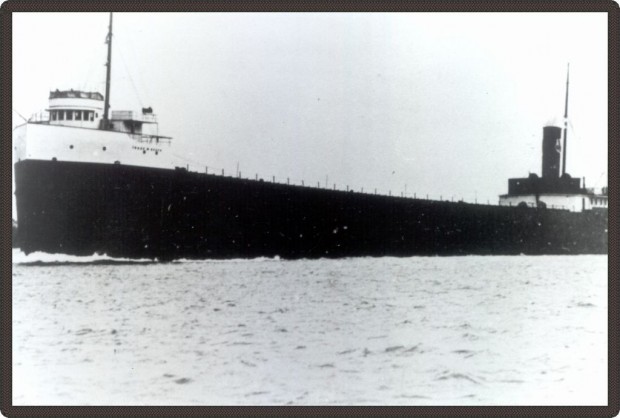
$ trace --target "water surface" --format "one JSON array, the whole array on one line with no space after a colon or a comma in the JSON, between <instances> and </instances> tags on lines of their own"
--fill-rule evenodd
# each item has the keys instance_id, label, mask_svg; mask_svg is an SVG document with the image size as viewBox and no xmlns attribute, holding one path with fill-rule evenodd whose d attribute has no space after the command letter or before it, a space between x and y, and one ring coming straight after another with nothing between
<instances>
[{"instance_id":1,"label":"water surface","mask_svg":"<svg viewBox=\"0 0 620 418\"><path fill-rule=\"evenodd\" d=\"M35 254L28 257L14 250L13 279L13 400L15 405L227 405L607 405L607 256L428 257L282 261L269 259L218 261L185 261L165 264L111 259L104 257L85 258Z\"/></svg>"}]
</instances>

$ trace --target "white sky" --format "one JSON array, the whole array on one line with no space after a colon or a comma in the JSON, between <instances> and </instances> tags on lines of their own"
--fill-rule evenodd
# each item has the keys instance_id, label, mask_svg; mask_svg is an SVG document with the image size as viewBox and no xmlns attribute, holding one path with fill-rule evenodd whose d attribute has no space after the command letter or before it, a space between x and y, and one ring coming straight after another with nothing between
<instances>
[{"instance_id":1,"label":"white sky","mask_svg":"<svg viewBox=\"0 0 620 418\"><path fill-rule=\"evenodd\" d=\"M111 103L113 111L152 106L160 121L160 134L173 136L177 154L187 157L190 167L207 166L233 174L238 163L244 177L287 178L297 182L328 184L391 193L425 196L497 202L497 195L507 192L507 179L540 172L542 127L551 123L561 126L564 107L566 64L570 61L569 136L567 171L575 177L586 177L588 187L607 185L607 15L603 13L262 13L115 13ZM71 88L104 92L107 13L14 13L13 18L13 108L26 117L46 107L49 90ZM14 112L14 125L22 122Z\"/></svg>"}]
</instances>

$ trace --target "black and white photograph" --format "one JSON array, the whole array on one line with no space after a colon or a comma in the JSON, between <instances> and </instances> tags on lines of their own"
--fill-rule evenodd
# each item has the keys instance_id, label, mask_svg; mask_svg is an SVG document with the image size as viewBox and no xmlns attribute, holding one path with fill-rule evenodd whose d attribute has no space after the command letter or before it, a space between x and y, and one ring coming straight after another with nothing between
<instances>
[{"instance_id":1,"label":"black and white photograph","mask_svg":"<svg viewBox=\"0 0 620 418\"><path fill-rule=\"evenodd\" d=\"M412 12L386 13L13 12L12 19L12 405L16 406L217 406L374 406L608 406L608 122L608 12Z\"/></svg>"}]
</instances>

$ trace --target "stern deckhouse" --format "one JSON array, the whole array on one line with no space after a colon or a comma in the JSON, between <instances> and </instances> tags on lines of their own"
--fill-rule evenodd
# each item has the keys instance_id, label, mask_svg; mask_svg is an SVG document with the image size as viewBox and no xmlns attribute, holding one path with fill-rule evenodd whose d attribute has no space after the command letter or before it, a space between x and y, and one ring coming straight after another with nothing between
<instances>
[{"instance_id":1,"label":"stern deckhouse","mask_svg":"<svg viewBox=\"0 0 620 418\"><path fill-rule=\"evenodd\" d=\"M527 178L512 178L508 180L508 193L500 196L499 201L500 206L532 207L537 208L567 210L573 212L580 212L595 209L608 209L607 187L597 190L590 188L586 188L585 179L573 178L566 170L567 133L568 111L568 87L569 81L567 72L564 123L564 130L556 126L547 126L543 127L541 176L531 173ZM563 144L561 142L563 132Z\"/></svg>"}]
</instances>

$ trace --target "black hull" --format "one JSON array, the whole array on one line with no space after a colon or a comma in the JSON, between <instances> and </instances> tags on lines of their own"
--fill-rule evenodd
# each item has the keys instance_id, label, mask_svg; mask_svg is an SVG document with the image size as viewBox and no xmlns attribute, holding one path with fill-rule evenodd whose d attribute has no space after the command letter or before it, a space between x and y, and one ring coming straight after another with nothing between
<instances>
[{"instance_id":1,"label":"black hull","mask_svg":"<svg viewBox=\"0 0 620 418\"><path fill-rule=\"evenodd\" d=\"M37 251L83 255L103 253L116 257L173 259L182 258L249 258L253 257L312 258L320 257L501 254L607 254L607 211L570 212L409 199L286 185L189 172L119 165L27 160L15 164L19 246L26 253Z\"/></svg>"}]
</instances>

